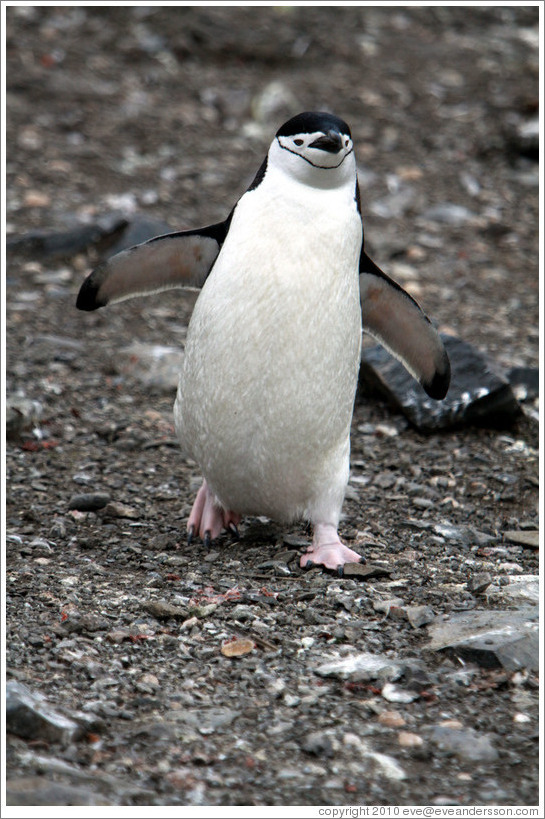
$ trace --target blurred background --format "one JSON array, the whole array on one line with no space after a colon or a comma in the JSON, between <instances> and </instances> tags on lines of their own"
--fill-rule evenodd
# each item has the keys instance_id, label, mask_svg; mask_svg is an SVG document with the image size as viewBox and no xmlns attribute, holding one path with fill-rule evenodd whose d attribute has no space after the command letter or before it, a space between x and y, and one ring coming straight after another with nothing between
<instances>
[{"instance_id":1,"label":"blurred background","mask_svg":"<svg viewBox=\"0 0 545 819\"><path fill-rule=\"evenodd\" d=\"M147 214L179 229L224 219L253 176L278 126L301 110L326 109L349 121L355 139L368 250L377 262L419 299L440 324L505 360L506 365L537 363L538 287L538 7L336 7L306 5L270 7L43 7L7 7L7 130L8 236L40 228L63 229L114 212Z\"/></svg>"}]
</instances>

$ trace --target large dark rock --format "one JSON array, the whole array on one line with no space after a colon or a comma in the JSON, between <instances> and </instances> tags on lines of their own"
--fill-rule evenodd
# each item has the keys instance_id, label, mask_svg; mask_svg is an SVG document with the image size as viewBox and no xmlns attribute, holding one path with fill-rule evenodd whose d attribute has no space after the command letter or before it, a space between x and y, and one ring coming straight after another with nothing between
<instances>
[{"instance_id":1,"label":"large dark rock","mask_svg":"<svg viewBox=\"0 0 545 819\"><path fill-rule=\"evenodd\" d=\"M6 727L7 731L25 739L38 740L49 742L59 742L66 744L80 737L83 731L82 725L53 709L45 698L41 694L32 691L22 684L16 681L9 681L6 686Z\"/></svg>"},{"instance_id":2,"label":"large dark rock","mask_svg":"<svg viewBox=\"0 0 545 819\"><path fill-rule=\"evenodd\" d=\"M7 250L31 258L70 258L93 247L101 258L107 258L125 249L165 233L172 232L172 228L167 223L135 214L128 216L114 212L101 216L93 223L77 225L67 230L57 231L35 230L19 236L10 237L7 242Z\"/></svg>"},{"instance_id":3,"label":"large dark rock","mask_svg":"<svg viewBox=\"0 0 545 819\"><path fill-rule=\"evenodd\" d=\"M493 363L471 345L456 337L442 334L443 341L451 362L451 383L446 398L439 402L429 397L421 386L407 371L404 366L381 346L363 350L360 372L360 390L373 390L381 394L394 406L401 410L416 427L423 430L434 430L474 424L496 427L508 426L520 413L521 409L508 380L495 369Z\"/></svg>"},{"instance_id":4,"label":"large dark rock","mask_svg":"<svg viewBox=\"0 0 545 819\"><path fill-rule=\"evenodd\" d=\"M539 606L529 606L516 610L495 610L477 611L461 614L452 614L448 620L432 624L428 630L432 639L429 649L443 651L453 658L464 663L471 662L486 668L504 668L511 671L523 669L537 670L539 666Z\"/></svg>"}]
</instances>

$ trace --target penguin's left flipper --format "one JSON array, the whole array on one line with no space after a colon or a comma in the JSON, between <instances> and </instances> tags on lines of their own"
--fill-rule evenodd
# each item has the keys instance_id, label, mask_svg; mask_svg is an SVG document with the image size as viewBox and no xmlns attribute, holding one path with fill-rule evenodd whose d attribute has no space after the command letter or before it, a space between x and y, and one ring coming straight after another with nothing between
<instances>
[{"instance_id":1,"label":"penguin's left flipper","mask_svg":"<svg viewBox=\"0 0 545 819\"><path fill-rule=\"evenodd\" d=\"M381 271L369 257L362 251L360 259L360 294L362 310L363 329L374 337L401 362L432 398L439 400L446 396L450 382L450 362L442 341L437 331L414 299L394 281Z\"/></svg>"},{"instance_id":2,"label":"penguin's left flipper","mask_svg":"<svg viewBox=\"0 0 545 819\"><path fill-rule=\"evenodd\" d=\"M197 229L172 233L159 236L121 252L102 263L86 278L81 287L76 302L76 307L81 310L92 311L111 303L119 302L132 297L174 288L200 288L204 283L218 255L228 230L229 219L221 223Z\"/></svg>"}]
</instances>

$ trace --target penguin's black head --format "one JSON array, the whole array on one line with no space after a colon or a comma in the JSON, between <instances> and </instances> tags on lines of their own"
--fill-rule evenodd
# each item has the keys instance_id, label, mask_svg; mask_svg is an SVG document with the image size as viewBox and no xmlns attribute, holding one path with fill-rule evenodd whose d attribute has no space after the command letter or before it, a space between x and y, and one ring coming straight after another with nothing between
<instances>
[{"instance_id":1,"label":"penguin's black head","mask_svg":"<svg viewBox=\"0 0 545 819\"><path fill-rule=\"evenodd\" d=\"M353 146L350 129L346 122L332 114L325 112L303 112L290 119L280 127L276 134L276 140L282 149L298 156L314 167L324 169L338 168L353 150Z\"/></svg>"},{"instance_id":2,"label":"penguin's black head","mask_svg":"<svg viewBox=\"0 0 545 819\"><path fill-rule=\"evenodd\" d=\"M292 136L302 133L307 134L311 134L318 131L325 132L331 131L351 137L351 132L349 127L346 122L332 114L325 112L304 112L295 116L282 125L277 132L275 136Z\"/></svg>"}]
</instances>

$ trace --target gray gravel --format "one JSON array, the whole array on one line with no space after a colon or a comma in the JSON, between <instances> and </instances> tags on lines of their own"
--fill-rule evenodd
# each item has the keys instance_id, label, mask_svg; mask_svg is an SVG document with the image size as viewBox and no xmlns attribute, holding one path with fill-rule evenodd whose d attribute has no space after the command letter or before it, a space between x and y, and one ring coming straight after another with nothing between
<instances>
[{"instance_id":1,"label":"gray gravel","mask_svg":"<svg viewBox=\"0 0 545 819\"><path fill-rule=\"evenodd\" d=\"M185 544L185 523L199 479L197 468L179 457L173 431L171 369L154 381L131 346L181 348L195 296L168 293L85 316L74 309L76 291L101 249L44 258L26 244L10 253L7 272L7 381L8 410L6 549L8 713L7 760L8 804L37 806L536 805L538 801L538 683L535 657L538 563L538 397L520 393L524 413L507 428L468 426L424 435L362 383L353 422L351 479L340 530L348 543L365 552L372 571L341 578L297 568L308 534L302 525L284 529L264 519L245 519L238 542L225 535L209 547ZM11 7L7 9L7 227L10 238L34 231L65 231L115 212L140 213L178 229L222 220L251 179L277 126L298 110L330 108L351 123L356 143L368 249L374 259L418 299L443 332L451 332L492 358L503 371L538 366L538 172L535 121L538 110L538 10L522 7L326 8ZM474 648L500 620L492 644Z\"/></svg>"}]
</instances>

